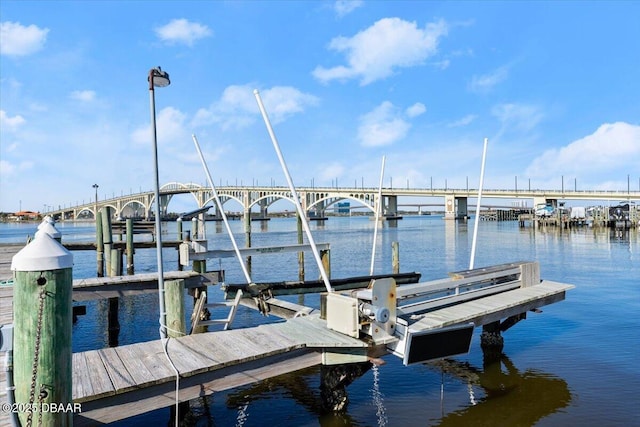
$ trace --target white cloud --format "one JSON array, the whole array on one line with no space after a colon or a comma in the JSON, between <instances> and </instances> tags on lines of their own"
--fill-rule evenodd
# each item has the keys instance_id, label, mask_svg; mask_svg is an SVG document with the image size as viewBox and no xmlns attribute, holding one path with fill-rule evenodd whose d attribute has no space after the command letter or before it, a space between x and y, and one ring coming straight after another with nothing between
<instances>
[{"instance_id":1,"label":"white cloud","mask_svg":"<svg viewBox=\"0 0 640 427\"><path fill-rule=\"evenodd\" d=\"M361 0L336 0L334 4L334 10L338 16L341 18L352 12L356 9L362 6L365 3Z\"/></svg>"},{"instance_id":2,"label":"white cloud","mask_svg":"<svg viewBox=\"0 0 640 427\"><path fill-rule=\"evenodd\" d=\"M509 72L509 66L503 66L498 68L490 73L483 75L478 76L474 75L469 85L470 90L474 92L486 92L490 90L495 86L508 78Z\"/></svg>"},{"instance_id":3,"label":"white cloud","mask_svg":"<svg viewBox=\"0 0 640 427\"><path fill-rule=\"evenodd\" d=\"M32 161L24 161L18 164L17 165L5 160L0 160L0 176L8 177L15 174L15 173L27 171L33 168L34 164Z\"/></svg>"},{"instance_id":4,"label":"white cloud","mask_svg":"<svg viewBox=\"0 0 640 427\"><path fill-rule=\"evenodd\" d=\"M0 160L0 175L5 176L11 175L13 172L15 168L10 162L4 160Z\"/></svg>"},{"instance_id":5,"label":"white cloud","mask_svg":"<svg viewBox=\"0 0 640 427\"><path fill-rule=\"evenodd\" d=\"M477 117L477 115L471 114L465 116L460 119L450 123L446 126L451 127L460 127L468 125L474 121Z\"/></svg>"},{"instance_id":6,"label":"white cloud","mask_svg":"<svg viewBox=\"0 0 640 427\"><path fill-rule=\"evenodd\" d=\"M526 132L531 131L545 116L538 106L523 104L508 103L494 106L491 111L492 115L498 118L502 125L502 132L508 129Z\"/></svg>"},{"instance_id":7,"label":"white cloud","mask_svg":"<svg viewBox=\"0 0 640 427\"><path fill-rule=\"evenodd\" d=\"M292 115L304 111L305 107L317 105L319 101L317 97L302 92L292 87L277 86L266 90L260 94L270 118L275 122L282 122Z\"/></svg>"},{"instance_id":8,"label":"white cloud","mask_svg":"<svg viewBox=\"0 0 640 427\"><path fill-rule=\"evenodd\" d=\"M358 130L358 138L363 146L368 147L372 147L389 145L405 137L411 125L401 117L398 110L392 103L385 101L372 111L360 117L360 124Z\"/></svg>"},{"instance_id":9,"label":"white cloud","mask_svg":"<svg viewBox=\"0 0 640 427\"><path fill-rule=\"evenodd\" d=\"M185 140L189 137L189 133L187 132L185 127L186 115L180 111L172 107L166 107L156 114L156 129L158 140L167 141ZM146 125L138 128L132 133L131 138L134 143L143 145L151 143L151 131L150 126Z\"/></svg>"},{"instance_id":10,"label":"white cloud","mask_svg":"<svg viewBox=\"0 0 640 427\"><path fill-rule=\"evenodd\" d=\"M19 23L7 21L0 23L0 55L17 56L25 56L36 52L43 48L49 29L42 29L34 25L24 26Z\"/></svg>"},{"instance_id":11,"label":"white cloud","mask_svg":"<svg viewBox=\"0 0 640 427\"><path fill-rule=\"evenodd\" d=\"M406 113L409 118L413 118L423 114L426 112L426 108L423 104L418 102L411 106L411 107L407 108Z\"/></svg>"},{"instance_id":12,"label":"white cloud","mask_svg":"<svg viewBox=\"0 0 640 427\"><path fill-rule=\"evenodd\" d=\"M532 177L540 177L568 175L587 177L598 175L603 177L607 172L616 177L625 176L630 172L637 172L640 164L640 126L621 122L602 124L593 134L572 142L564 147L551 149L532 161L525 173Z\"/></svg>"},{"instance_id":13,"label":"white cloud","mask_svg":"<svg viewBox=\"0 0 640 427\"><path fill-rule=\"evenodd\" d=\"M197 112L193 122L194 127L218 122L224 130L232 128L239 129L247 126L254 122L259 109L253 92L254 88L250 85L234 85L226 87L220 99L207 109L203 108ZM275 124L283 121L295 114L303 112L308 107L317 105L319 101L317 97L303 92L293 87L287 86L276 86L259 92L270 120Z\"/></svg>"},{"instance_id":14,"label":"white cloud","mask_svg":"<svg viewBox=\"0 0 640 427\"><path fill-rule=\"evenodd\" d=\"M188 21L187 19L175 19L163 26L155 28L156 35L163 41L171 44L180 43L191 46L198 40L212 35L213 33L207 26L197 23Z\"/></svg>"},{"instance_id":15,"label":"white cloud","mask_svg":"<svg viewBox=\"0 0 640 427\"><path fill-rule=\"evenodd\" d=\"M321 165L319 173L319 177L321 181L326 181L335 179L340 177L344 174L345 168L341 163L337 162L333 162L333 163Z\"/></svg>"},{"instance_id":16,"label":"white cloud","mask_svg":"<svg viewBox=\"0 0 640 427\"><path fill-rule=\"evenodd\" d=\"M84 90L82 91L73 91L70 95L71 99L83 102L90 102L94 100L96 96L96 95L95 91L88 90Z\"/></svg>"},{"instance_id":17,"label":"white cloud","mask_svg":"<svg viewBox=\"0 0 640 427\"><path fill-rule=\"evenodd\" d=\"M343 80L359 77L361 85L366 85L380 79L388 77L398 68L417 66L424 63L426 59L436 53L439 39L447 34L448 28L446 22L442 20L427 24L424 28L418 28L416 23L405 21L399 18L384 18L350 38L344 37L335 37L329 44L328 48L345 54L348 65L342 65L330 68L326 68L319 66L313 71L313 75L322 82L328 82L335 79Z\"/></svg>"},{"instance_id":18,"label":"white cloud","mask_svg":"<svg viewBox=\"0 0 640 427\"><path fill-rule=\"evenodd\" d=\"M10 118L4 110L0 110L0 126L4 129L11 131L15 131L27 121L21 116L17 115Z\"/></svg>"}]
</instances>

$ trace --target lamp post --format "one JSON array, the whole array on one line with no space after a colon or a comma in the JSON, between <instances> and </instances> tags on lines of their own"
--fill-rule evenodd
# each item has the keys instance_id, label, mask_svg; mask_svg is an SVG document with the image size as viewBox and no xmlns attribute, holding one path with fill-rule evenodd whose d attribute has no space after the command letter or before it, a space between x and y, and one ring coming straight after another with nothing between
<instances>
[{"instance_id":1,"label":"lamp post","mask_svg":"<svg viewBox=\"0 0 640 427\"><path fill-rule=\"evenodd\" d=\"M92 187L95 191L95 198L94 215L94 219L97 219L98 212L97 208L98 204L98 191L99 185L97 184L93 184Z\"/></svg>"},{"instance_id":2,"label":"lamp post","mask_svg":"<svg viewBox=\"0 0 640 427\"><path fill-rule=\"evenodd\" d=\"M164 283L163 272L162 249L161 218L158 164L156 123L155 104L155 87L167 87L170 83L169 74L158 67L150 69L148 77L150 100L151 124L151 129L153 146L155 185L155 219L156 241L157 259L158 281L159 300L160 322L160 334L162 339L167 339L166 318L166 313L164 295Z\"/></svg>"}]
</instances>

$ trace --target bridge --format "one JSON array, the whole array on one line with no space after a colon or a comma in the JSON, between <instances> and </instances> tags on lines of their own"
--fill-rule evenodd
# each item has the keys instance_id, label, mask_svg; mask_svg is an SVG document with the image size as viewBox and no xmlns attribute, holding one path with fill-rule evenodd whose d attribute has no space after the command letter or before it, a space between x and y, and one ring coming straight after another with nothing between
<instances>
[{"instance_id":1,"label":"bridge","mask_svg":"<svg viewBox=\"0 0 640 427\"><path fill-rule=\"evenodd\" d=\"M378 188L356 187L298 187L297 191L301 205L308 217L323 217L329 208L336 208L340 202L355 202L360 207L375 213L381 201L383 214L388 217L398 214L398 198L410 198L414 200L422 198L443 198L445 218L450 219L465 218L468 214L468 199L477 199L478 189L428 188L382 188L382 201L378 200ZM482 194L483 199L503 199L520 200L524 202L532 201L531 207L541 204L550 204L557 206L558 201L599 201L603 203L636 202L640 201L640 191L615 191L587 190L583 191L527 189L483 189ZM95 213L104 207L111 207L116 217L153 219L155 196L154 190L81 204L49 211L45 213L61 220L71 220L85 218L95 218ZM245 218L250 218L252 210L259 206L260 217L266 217L270 206L279 201L284 200L294 205L292 193L288 187L272 186L242 186L216 186L216 192L223 205L232 200L241 205ZM213 188L191 183L171 182L160 187L160 200L161 214L164 218L169 212L168 208L173 197L180 194L191 194L199 210L210 205L216 215ZM426 206L426 204L414 202L410 206Z\"/></svg>"}]
</instances>

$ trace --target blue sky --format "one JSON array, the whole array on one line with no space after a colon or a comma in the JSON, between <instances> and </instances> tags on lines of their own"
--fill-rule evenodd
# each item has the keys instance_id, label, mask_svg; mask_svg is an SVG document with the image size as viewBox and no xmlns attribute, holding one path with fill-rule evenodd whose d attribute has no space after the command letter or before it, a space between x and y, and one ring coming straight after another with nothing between
<instances>
[{"instance_id":1,"label":"blue sky","mask_svg":"<svg viewBox=\"0 0 640 427\"><path fill-rule=\"evenodd\" d=\"M216 184L287 185L252 92L259 89L295 185L378 186L381 158L386 155L385 186L439 187L477 188L484 137L489 138L485 188L514 188L516 176L520 187L586 189L626 190L629 175L632 191L640 186L640 2L603 2L203 1L1 1L0 8L0 211L35 210L94 199L93 183L99 184L99 198L153 189L153 166L147 74L158 64L171 75L171 86L156 89L160 182L207 183L191 138L196 133Z\"/></svg>"}]
</instances>

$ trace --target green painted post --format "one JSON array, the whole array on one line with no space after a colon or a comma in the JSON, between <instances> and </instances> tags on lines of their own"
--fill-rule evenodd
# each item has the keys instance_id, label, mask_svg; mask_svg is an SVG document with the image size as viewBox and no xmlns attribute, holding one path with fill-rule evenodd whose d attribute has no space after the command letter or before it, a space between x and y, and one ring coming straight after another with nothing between
<instances>
[{"instance_id":1,"label":"green painted post","mask_svg":"<svg viewBox=\"0 0 640 427\"><path fill-rule=\"evenodd\" d=\"M14 369L15 403L41 408L39 412L19 413L20 423L26 425L71 426L75 406L72 401L72 277L73 255L47 233L39 230L34 240L13 257L11 267L14 272L13 310L14 314ZM44 410L52 407L66 409L63 411Z\"/></svg>"},{"instance_id":2,"label":"green painted post","mask_svg":"<svg viewBox=\"0 0 640 427\"><path fill-rule=\"evenodd\" d=\"M183 235L182 237L183 231L183 223L181 218L180 217L176 220L177 226L177 240L179 241L183 241Z\"/></svg>"},{"instance_id":3,"label":"green painted post","mask_svg":"<svg viewBox=\"0 0 640 427\"><path fill-rule=\"evenodd\" d=\"M177 338L186 334L186 328L184 298L184 279L165 281L165 301L167 329L167 336L171 338Z\"/></svg>"},{"instance_id":4,"label":"green painted post","mask_svg":"<svg viewBox=\"0 0 640 427\"><path fill-rule=\"evenodd\" d=\"M96 217L96 247L97 269L97 277L104 277L104 247L103 238L102 219L102 215L98 214Z\"/></svg>"},{"instance_id":5,"label":"green painted post","mask_svg":"<svg viewBox=\"0 0 640 427\"><path fill-rule=\"evenodd\" d=\"M119 276L122 275L122 249L111 249L111 259L110 266L111 270L109 273L109 277Z\"/></svg>"},{"instance_id":6,"label":"green painted post","mask_svg":"<svg viewBox=\"0 0 640 427\"><path fill-rule=\"evenodd\" d=\"M135 249L134 251L133 232L133 218L126 218L126 247L127 269L127 275L134 275L134 257Z\"/></svg>"},{"instance_id":7,"label":"green painted post","mask_svg":"<svg viewBox=\"0 0 640 427\"><path fill-rule=\"evenodd\" d=\"M111 252L113 240L112 238L111 209L108 207L104 207L101 211L102 218L103 234L102 232L103 237L105 265L105 272L109 277L111 274Z\"/></svg>"}]
</instances>

